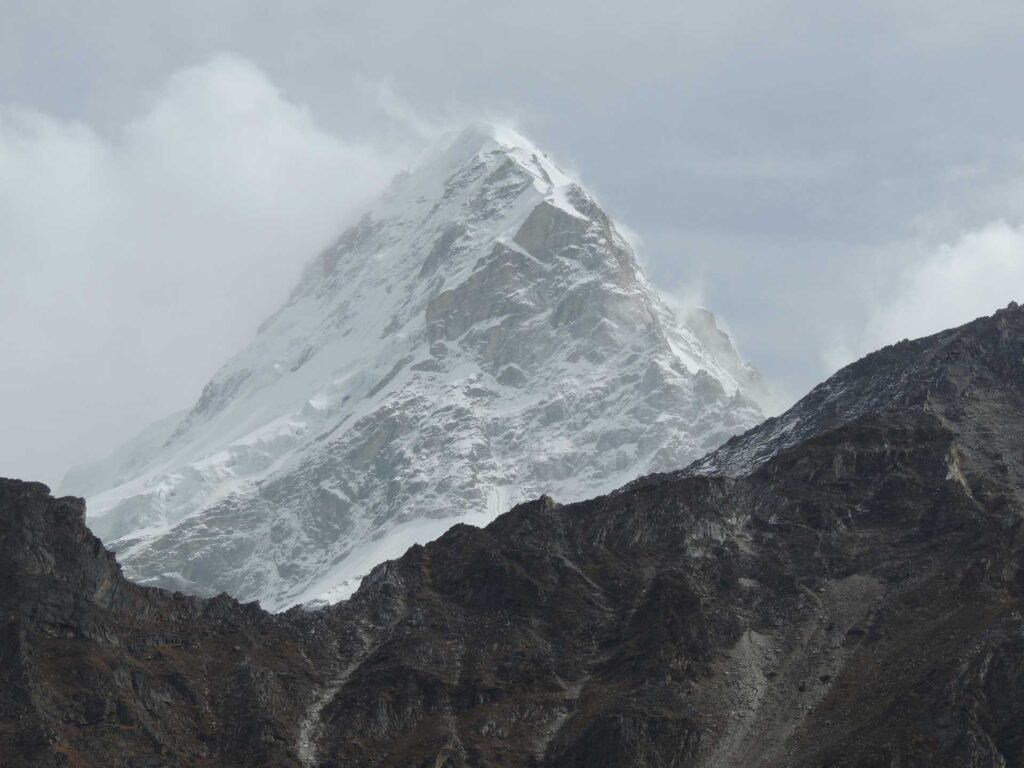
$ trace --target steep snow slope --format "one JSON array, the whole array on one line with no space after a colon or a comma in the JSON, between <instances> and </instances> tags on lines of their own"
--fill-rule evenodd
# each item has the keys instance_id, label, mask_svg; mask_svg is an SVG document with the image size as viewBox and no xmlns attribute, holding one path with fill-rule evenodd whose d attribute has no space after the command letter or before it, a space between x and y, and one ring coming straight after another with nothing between
<instances>
[{"instance_id":1,"label":"steep snow slope","mask_svg":"<svg viewBox=\"0 0 1024 768\"><path fill-rule=\"evenodd\" d=\"M632 251L594 200L521 135L510 130L472 127L413 173L400 176L373 209L308 266L287 303L262 325L255 340L216 374L187 415L154 427L110 460L69 475L64 491L89 490L90 525L116 551L131 578L203 595L223 591L277 610L303 601L344 599L372 566L442 532L458 520L483 524L519 500L547 493L566 501L606 492L643 473L681 467L762 418L747 392L752 376L707 312L687 326L677 321L641 273Z\"/></svg>"}]
</instances>

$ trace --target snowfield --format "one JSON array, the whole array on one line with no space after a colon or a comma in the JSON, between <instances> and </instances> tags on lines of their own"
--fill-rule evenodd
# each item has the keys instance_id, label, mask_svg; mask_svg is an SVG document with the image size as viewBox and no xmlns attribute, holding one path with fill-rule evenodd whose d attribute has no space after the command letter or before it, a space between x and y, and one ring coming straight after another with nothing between
<instances>
[{"instance_id":1,"label":"snowfield","mask_svg":"<svg viewBox=\"0 0 1024 768\"><path fill-rule=\"evenodd\" d=\"M223 591L273 610L348 597L371 567L439 535L456 522L484 525L516 502L546 493L564 502L607 492L642 474L680 468L762 419L750 393L756 379L708 314L676 319L643 275L632 250L594 200L524 137L508 129L471 127L414 172L401 175L363 218L309 264L286 304L262 325L255 339L214 376L189 412L164 420L104 461L69 472L62 490L88 497L91 527L115 550L131 579L206 596Z\"/></svg>"}]
</instances>

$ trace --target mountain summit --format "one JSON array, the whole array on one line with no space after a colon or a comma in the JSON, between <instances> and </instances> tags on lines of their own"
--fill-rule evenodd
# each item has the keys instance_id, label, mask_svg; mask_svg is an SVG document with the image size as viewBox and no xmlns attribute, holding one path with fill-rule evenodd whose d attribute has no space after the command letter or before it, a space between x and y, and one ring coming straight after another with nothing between
<instances>
[{"instance_id":1,"label":"mountain summit","mask_svg":"<svg viewBox=\"0 0 1024 768\"><path fill-rule=\"evenodd\" d=\"M547 493L567 502L607 491L643 473L680 468L762 419L748 393L755 379L707 312L688 319L675 317L643 275L631 248L593 198L524 137L511 130L476 126L461 133L414 172L400 175L371 210L307 267L287 303L262 325L255 339L214 376L190 411L163 421L103 462L71 471L62 489L89 497L90 525L118 554L127 574L141 582L205 595L223 591L276 610L307 601L345 599L371 567L441 533L458 520L484 524L516 502Z\"/></svg>"}]
</instances>

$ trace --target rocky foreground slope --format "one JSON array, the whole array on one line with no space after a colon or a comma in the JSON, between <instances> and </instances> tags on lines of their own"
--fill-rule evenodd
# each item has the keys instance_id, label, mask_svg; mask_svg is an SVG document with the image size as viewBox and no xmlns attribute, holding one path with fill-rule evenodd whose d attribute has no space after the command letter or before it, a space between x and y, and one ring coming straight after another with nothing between
<instances>
[{"instance_id":1,"label":"rocky foreground slope","mask_svg":"<svg viewBox=\"0 0 1024 768\"><path fill-rule=\"evenodd\" d=\"M687 471L646 477L604 497L562 507L546 497L517 507L484 529L459 525L439 540L376 568L351 600L321 611L270 614L227 598L199 599L130 584L85 525L81 501L51 498L43 486L8 480L0 488L0 765L13 766L529 766L576 768L727 766L909 768L1024 767L1024 309L1012 305L994 316L926 339L886 348L843 370L779 419L753 430Z\"/></svg>"}]
</instances>

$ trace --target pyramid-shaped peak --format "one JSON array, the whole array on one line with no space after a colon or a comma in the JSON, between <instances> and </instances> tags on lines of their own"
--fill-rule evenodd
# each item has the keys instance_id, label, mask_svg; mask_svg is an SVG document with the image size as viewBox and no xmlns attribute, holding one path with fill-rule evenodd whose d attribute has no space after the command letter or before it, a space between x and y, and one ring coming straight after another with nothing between
<instances>
[{"instance_id":1,"label":"pyramid-shaped peak","mask_svg":"<svg viewBox=\"0 0 1024 768\"><path fill-rule=\"evenodd\" d=\"M747 374L731 346L710 320L694 328L679 322L646 280L629 245L595 201L522 134L509 127L476 123L444 138L415 170L403 176L328 248L309 264L287 303L262 326L259 335L218 371L188 414L156 426L83 478L101 492L89 499L93 527L115 547L132 577L186 591L230 594L275 608L347 596L370 567L442 532L456 520L484 524L516 502L546 494L565 501L607 491L642 474L682 467L760 419L756 405L743 396Z\"/></svg>"}]
</instances>

